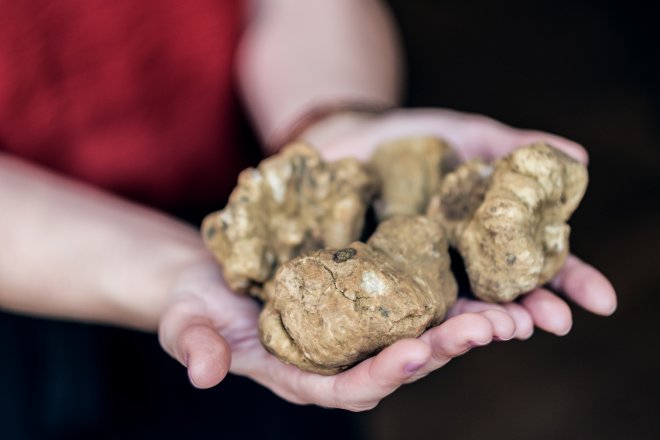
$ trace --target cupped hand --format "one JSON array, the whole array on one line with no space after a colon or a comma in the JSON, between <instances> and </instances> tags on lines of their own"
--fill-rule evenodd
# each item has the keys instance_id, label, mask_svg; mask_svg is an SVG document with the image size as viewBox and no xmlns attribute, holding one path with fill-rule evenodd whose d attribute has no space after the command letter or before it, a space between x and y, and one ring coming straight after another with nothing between
<instances>
[{"instance_id":1,"label":"cupped hand","mask_svg":"<svg viewBox=\"0 0 660 440\"><path fill-rule=\"evenodd\" d=\"M516 329L513 319L508 314L498 310L485 310L462 313L429 330L417 339L400 340L380 353L337 375L327 376L304 372L293 366L282 363L262 347L258 335L258 317L260 306L252 299L232 292L226 287L215 262L209 257L209 261L187 269L180 274L173 288L172 299L160 323L159 336L162 347L186 367L191 383L198 388L209 388L219 383L229 372L249 377L291 402L360 411L374 408L379 401L402 385L417 380L474 347L485 345L494 340L506 340L513 337Z\"/></svg>"},{"instance_id":2,"label":"cupped hand","mask_svg":"<svg viewBox=\"0 0 660 440\"><path fill-rule=\"evenodd\" d=\"M484 116L443 109L400 109L375 118L362 115L340 115L321 122L303 133L303 138L319 148L326 159L331 160L352 156L367 161L377 146L383 142L405 137L429 135L442 138L449 142L464 160L475 158L492 159L501 157L519 147L541 140L545 141L565 152L586 165L588 161L588 153L579 144L559 136L539 131L514 128ZM497 310L508 313L515 321L517 338L524 339L530 337L535 327L559 335L566 335L572 327L572 313L563 296L590 312L606 316L614 313L617 303L614 289L603 273L571 254L562 268L547 287L541 287L525 295L517 302L499 305L464 299L460 299L449 315L456 316L461 314Z\"/></svg>"},{"instance_id":3,"label":"cupped hand","mask_svg":"<svg viewBox=\"0 0 660 440\"><path fill-rule=\"evenodd\" d=\"M375 407L379 401L402 385L415 381L475 347L485 345L495 340L530 337L535 327L560 335L566 334L572 326L571 310L562 295L587 310L600 315L610 315L616 308L616 295L609 281L593 267L574 256L569 256L564 266L547 287L538 288L517 302L501 305L459 298L444 323L427 331L419 338L401 340L352 368L334 376L325 376L304 372L293 366L282 363L262 347L258 335L259 305L250 298L233 293L225 285L215 261L209 256L208 261L183 271L175 284L171 301L160 323L159 336L164 349L187 367L191 383L200 388L209 388L219 383L229 371L251 378L291 402L360 411ZM409 136L432 135L444 138L455 146L464 159L479 157L490 159L503 156L517 147L544 139L586 164L589 156L581 146L558 136L536 131L515 129L485 117L446 110L399 110L377 118L359 118L338 131L335 123L330 130L324 130L323 123L308 132L308 140L318 147L328 160L352 155L367 160L377 145L384 141Z\"/></svg>"}]
</instances>

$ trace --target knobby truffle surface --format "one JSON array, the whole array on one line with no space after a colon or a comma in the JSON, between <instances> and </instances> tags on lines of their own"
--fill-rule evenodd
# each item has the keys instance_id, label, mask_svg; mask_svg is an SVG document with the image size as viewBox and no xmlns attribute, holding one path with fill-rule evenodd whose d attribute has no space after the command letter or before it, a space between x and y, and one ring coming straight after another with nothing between
<instances>
[{"instance_id":1,"label":"knobby truffle surface","mask_svg":"<svg viewBox=\"0 0 660 440\"><path fill-rule=\"evenodd\" d=\"M280 153L262 161L257 167L244 170L239 177L238 185L233 191L225 208L206 217L202 226L202 233L205 243L221 264L225 279L231 289L265 297L263 286L273 275L279 265L303 253L328 246L341 247L358 238L362 230L366 209L375 190L374 178L365 166L352 158L330 163L324 162L313 148L303 144L292 144Z\"/></svg>"},{"instance_id":2,"label":"knobby truffle surface","mask_svg":"<svg viewBox=\"0 0 660 440\"><path fill-rule=\"evenodd\" d=\"M441 180L445 174L457 166L458 162L458 157L452 148L442 140L431 137L412 137L398 140L381 145L376 151L370 162L380 182L380 194L375 205L378 218L382 220L398 215L415 215L425 213L431 197L438 192Z\"/></svg>"},{"instance_id":3,"label":"knobby truffle surface","mask_svg":"<svg viewBox=\"0 0 660 440\"><path fill-rule=\"evenodd\" d=\"M367 243L355 242L346 247L320 250L296 258L282 265L275 276L273 294L260 316L260 334L264 346L282 360L305 370L325 374L334 374L351 366L402 338L419 336L427 327L440 323L447 310L456 300L457 287L449 266L448 245L442 228L438 223L423 216L399 216L381 223Z\"/></svg>"},{"instance_id":4,"label":"knobby truffle surface","mask_svg":"<svg viewBox=\"0 0 660 440\"><path fill-rule=\"evenodd\" d=\"M565 223L577 207L585 192L588 178L586 169L582 164L550 145L540 142L517 150L492 164L476 161L465 163L448 175L443 182L438 196L430 203L428 214L444 224L451 245L457 248L464 260L471 287L476 296L487 301L507 302L547 282L556 274L563 264L569 251L569 226Z\"/></svg>"}]
</instances>

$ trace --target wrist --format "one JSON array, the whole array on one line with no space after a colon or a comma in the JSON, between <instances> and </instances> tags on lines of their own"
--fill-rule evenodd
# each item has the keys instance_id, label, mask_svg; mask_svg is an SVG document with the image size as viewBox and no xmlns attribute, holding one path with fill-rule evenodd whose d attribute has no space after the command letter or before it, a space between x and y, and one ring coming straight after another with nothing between
<instances>
[{"instance_id":1,"label":"wrist","mask_svg":"<svg viewBox=\"0 0 660 440\"><path fill-rule=\"evenodd\" d=\"M356 112L348 110L328 115L312 124L300 133L297 140L305 142L319 149L332 144L343 137L355 132L372 123L380 114L376 113Z\"/></svg>"},{"instance_id":2,"label":"wrist","mask_svg":"<svg viewBox=\"0 0 660 440\"><path fill-rule=\"evenodd\" d=\"M151 267L145 268L145 273L136 281L139 291L143 292L142 298L131 298L132 294L124 289L121 293L120 304L126 317L130 319L129 326L148 331L155 331L167 307L175 296L183 275L200 267L206 266L214 263L213 259L199 239L198 247L187 244L179 247L175 246L169 249L164 249L157 261L152 262Z\"/></svg>"},{"instance_id":3,"label":"wrist","mask_svg":"<svg viewBox=\"0 0 660 440\"><path fill-rule=\"evenodd\" d=\"M333 103L327 103L313 106L304 111L284 128L275 133L267 142L269 149L275 151L292 142L303 141L315 146L320 147L331 142L356 129L369 123L376 117L392 109L393 105L384 102L368 101L341 101Z\"/></svg>"}]
</instances>

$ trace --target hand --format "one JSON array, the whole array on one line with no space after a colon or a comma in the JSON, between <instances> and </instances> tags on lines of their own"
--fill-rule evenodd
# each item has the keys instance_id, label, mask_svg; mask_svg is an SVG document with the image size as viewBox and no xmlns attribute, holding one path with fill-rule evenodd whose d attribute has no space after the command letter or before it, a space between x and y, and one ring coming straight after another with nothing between
<instances>
[{"instance_id":1,"label":"hand","mask_svg":"<svg viewBox=\"0 0 660 440\"><path fill-rule=\"evenodd\" d=\"M499 305L460 299L450 312L447 320L416 339L401 340L349 370L334 376L322 376L305 372L279 361L262 347L258 338L258 305L251 299L230 292L223 282L215 262L209 256L209 261L182 273L175 285L173 298L160 324L160 340L165 350L187 367L191 383L200 388L213 387L229 372L250 377L291 402L305 404L309 403L357 411L373 408L379 401L402 385L417 380L476 346L486 345L492 341L530 337L535 326L557 334L564 334L570 330L572 319L567 303L544 287L527 295L518 303ZM312 129L308 139L320 148L327 160L354 155L366 160L379 142L399 137L426 134L443 137L457 147L464 158L479 157L492 158L502 156L517 147L542 138L586 163L587 155L582 147L563 138L539 132L513 129L485 117L440 110L402 110L379 118L354 120L345 125L350 128L337 136L336 125L329 131ZM616 296L608 280L592 267L571 256L550 285L589 311L604 315L612 313L616 307Z\"/></svg>"},{"instance_id":2,"label":"hand","mask_svg":"<svg viewBox=\"0 0 660 440\"><path fill-rule=\"evenodd\" d=\"M333 160L350 155L366 161L379 144L389 140L410 136L431 135L445 139L456 148L463 159L481 158L492 159L504 156L516 148L540 140L544 140L584 163L588 163L588 155L584 148L574 142L558 136L538 131L516 129L484 116L441 109L412 109L395 111L379 117L372 117L356 114L340 114L322 121L303 133L303 138L319 148L326 159ZM516 326L515 336L522 339L528 338L533 332L534 326L558 335L566 335L572 326L571 312L566 302L556 294L543 286L522 297L518 302L502 305L498 305L460 299L450 314L454 316L468 312L481 312L485 310L499 310L507 313L514 319ZM613 287L603 274L571 254L561 270L549 284L550 288L562 294L588 311L602 315L610 315L615 311L617 303Z\"/></svg>"},{"instance_id":3,"label":"hand","mask_svg":"<svg viewBox=\"0 0 660 440\"><path fill-rule=\"evenodd\" d=\"M366 410L375 407L379 401L402 385L416 380L476 346L486 345L495 339L508 340L515 334L515 324L508 314L497 310L487 310L461 314L428 331L418 339L401 340L351 369L334 376L325 376L304 372L293 366L282 363L262 347L258 335L258 304L250 298L230 292L220 275L217 263L209 256L208 261L187 269L178 276L173 288L172 299L160 323L159 336L162 347L186 367L192 384L199 388L209 388L219 383L229 371L249 377L291 402L302 404L314 404L357 411Z\"/></svg>"}]
</instances>

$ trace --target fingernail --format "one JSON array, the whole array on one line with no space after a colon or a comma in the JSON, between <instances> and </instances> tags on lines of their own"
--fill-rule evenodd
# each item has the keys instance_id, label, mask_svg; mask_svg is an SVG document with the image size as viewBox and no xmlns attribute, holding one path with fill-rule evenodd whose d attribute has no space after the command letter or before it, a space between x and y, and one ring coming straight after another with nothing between
<instances>
[{"instance_id":1,"label":"fingernail","mask_svg":"<svg viewBox=\"0 0 660 440\"><path fill-rule=\"evenodd\" d=\"M404 371L407 375L411 375L418 371L424 364L422 363L409 363L404 367Z\"/></svg>"}]
</instances>

